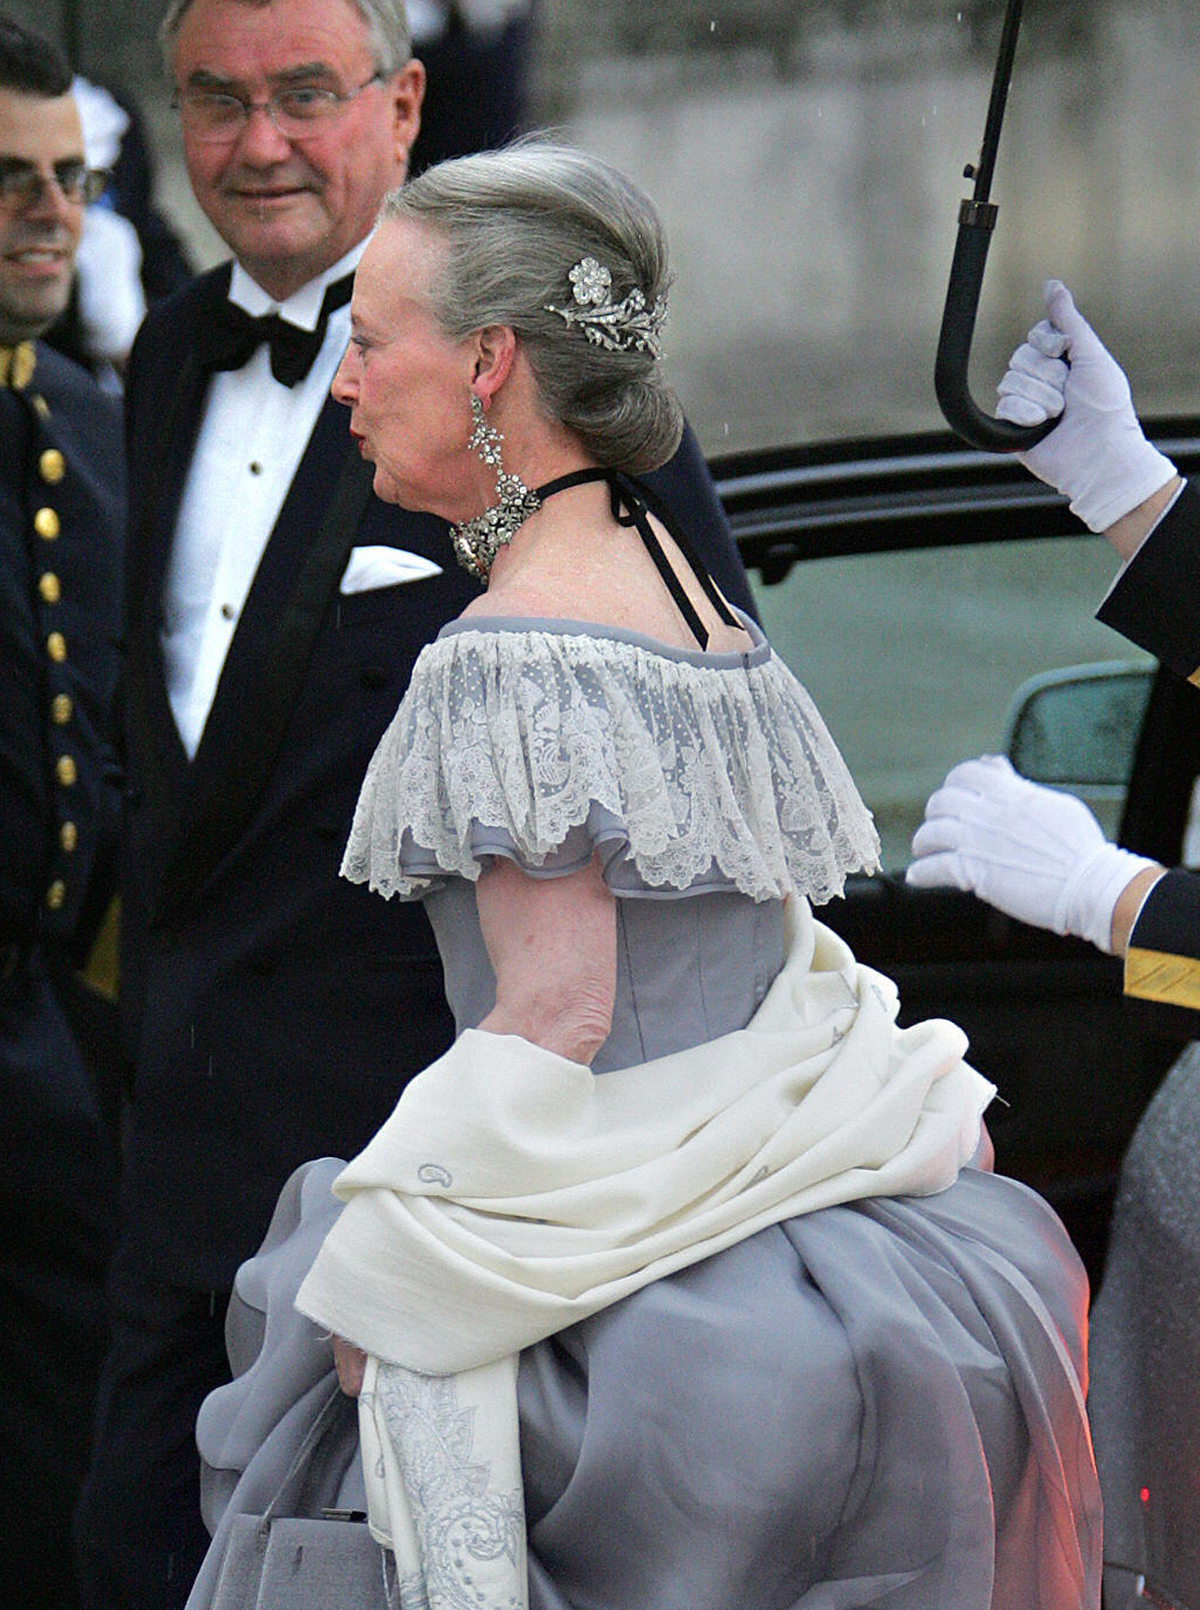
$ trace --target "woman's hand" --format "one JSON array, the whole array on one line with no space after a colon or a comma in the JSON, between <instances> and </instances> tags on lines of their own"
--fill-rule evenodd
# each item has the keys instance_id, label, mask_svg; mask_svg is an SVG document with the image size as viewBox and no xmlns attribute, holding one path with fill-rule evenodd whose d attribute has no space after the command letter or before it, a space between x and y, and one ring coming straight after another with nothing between
<instances>
[{"instance_id":1,"label":"woman's hand","mask_svg":"<svg viewBox=\"0 0 1200 1610\"><path fill-rule=\"evenodd\" d=\"M333 1336L332 1341L335 1366L341 1391L356 1399L361 1393L367 1356L365 1352L340 1336Z\"/></svg>"},{"instance_id":2,"label":"woman's hand","mask_svg":"<svg viewBox=\"0 0 1200 1610\"><path fill-rule=\"evenodd\" d=\"M479 1026L497 1034L516 1034L567 1059L588 1065L610 1033L616 981L616 936L615 903L594 857L585 869L559 877L532 878L510 861L498 856L477 881L477 900L482 933L496 976L496 1005Z\"/></svg>"}]
</instances>

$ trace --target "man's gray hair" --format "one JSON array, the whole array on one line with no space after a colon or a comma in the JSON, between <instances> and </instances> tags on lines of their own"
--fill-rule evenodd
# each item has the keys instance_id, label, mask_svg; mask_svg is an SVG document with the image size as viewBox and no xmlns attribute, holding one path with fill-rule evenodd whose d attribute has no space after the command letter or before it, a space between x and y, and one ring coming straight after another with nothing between
<instances>
[{"instance_id":1,"label":"man's gray hair","mask_svg":"<svg viewBox=\"0 0 1200 1610\"><path fill-rule=\"evenodd\" d=\"M360 14L367 28L374 65L379 74L390 76L400 71L412 56L412 42L404 0L347 0ZM183 18L193 0L170 0L160 28L159 36L168 75L172 77L175 41ZM270 4L272 0L236 0L239 3L261 7Z\"/></svg>"},{"instance_id":2,"label":"man's gray hair","mask_svg":"<svg viewBox=\"0 0 1200 1610\"><path fill-rule=\"evenodd\" d=\"M427 228L446 243L445 269L432 289L433 312L445 334L457 340L490 325L510 326L521 341L547 414L574 432L599 464L638 475L667 461L679 444L683 426L681 408L652 352L632 346L617 351L590 341L557 311L572 298L571 272L588 256L609 273L613 302L639 291L647 309L665 296L670 279L665 233L653 202L625 176L593 155L533 136L505 148L440 163L388 195L380 210L380 223L407 219Z\"/></svg>"}]
</instances>

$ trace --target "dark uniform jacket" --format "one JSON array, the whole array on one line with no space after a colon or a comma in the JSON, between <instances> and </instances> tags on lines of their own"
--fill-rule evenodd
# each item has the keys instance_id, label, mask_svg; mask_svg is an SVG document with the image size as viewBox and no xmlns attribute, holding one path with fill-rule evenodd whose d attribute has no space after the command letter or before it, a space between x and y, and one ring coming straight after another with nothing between
<instances>
[{"instance_id":1,"label":"dark uniform jacket","mask_svg":"<svg viewBox=\"0 0 1200 1610\"><path fill-rule=\"evenodd\" d=\"M93 1067L87 1066L65 1010L74 967L88 946L113 890L119 792L107 727L117 675L124 481L119 409L79 368L46 346L24 343L0 352L0 1119L0 1381L0 1549L13 1602L67 1605L72 1597L69 1542L72 1506L86 1463L97 1378L108 1334L103 1287L116 1218L113 1153L101 1120Z\"/></svg>"},{"instance_id":2,"label":"dark uniform jacket","mask_svg":"<svg viewBox=\"0 0 1200 1610\"><path fill-rule=\"evenodd\" d=\"M408 683L417 652L478 590L454 562L443 522L393 508L367 495L371 473L349 439L347 410L330 400L322 410L255 577L195 757L187 760L168 703L160 639L164 577L186 473L207 389L191 357L193 331L205 305L227 294L228 268L214 271L152 311L134 349L128 381L131 514L124 719L129 788L123 867L122 999L136 1082L135 1125L126 1188L127 1233L148 1267L193 1289L228 1288L237 1264L258 1245L282 1182L298 1163L320 1155L353 1156L388 1115L406 1081L442 1051L453 1035L432 936L420 905L386 901L337 875L365 766ZM330 504L362 492L341 545L392 545L428 557L444 568L439 576L342 597L337 590L340 556L316 602L309 584ZM673 463L653 478L733 601L749 604L745 578L696 444L689 435ZM298 664L306 616L316 622Z\"/></svg>"},{"instance_id":3,"label":"dark uniform jacket","mask_svg":"<svg viewBox=\"0 0 1200 1610\"><path fill-rule=\"evenodd\" d=\"M44 345L0 349L0 685L0 825L5 841L0 860L0 944L11 967L19 947L41 946L72 955L86 948L112 889L119 793L108 725L118 668L124 492L119 406L68 360Z\"/></svg>"},{"instance_id":4,"label":"dark uniform jacket","mask_svg":"<svg viewBox=\"0 0 1200 1610\"><path fill-rule=\"evenodd\" d=\"M1166 666L1200 686L1200 588L1180 581L1200 576L1200 492L1186 481L1179 496L1128 566L1098 612L1098 618L1160 659ZM1125 994L1156 1006L1163 1027L1192 1034L1198 1031L1192 1013L1200 1011L1200 875L1175 869L1158 881L1143 905L1132 934L1125 965Z\"/></svg>"}]
</instances>

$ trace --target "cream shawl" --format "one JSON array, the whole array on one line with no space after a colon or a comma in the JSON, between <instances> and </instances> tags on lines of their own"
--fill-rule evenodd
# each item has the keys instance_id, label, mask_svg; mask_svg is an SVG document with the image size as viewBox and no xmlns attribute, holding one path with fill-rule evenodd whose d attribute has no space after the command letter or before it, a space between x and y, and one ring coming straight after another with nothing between
<instances>
[{"instance_id":1,"label":"cream shawl","mask_svg":"<svg viewBox=\"0 0 1200 1610\"><path fill-rule=\"evenodd\" d=\"M792 897L789 958L748 1027L696 1048L601 1076L520 1039L471 1030L406 1088L393 1115L334 1185L347 1204L297 1296L300 1310L374 1355L360 1408L373 1528L396 1548L409 1603L455 1606L465 1570L489 1607L526 1605L515 1386L519 1350L779 1220L863 1197L930 1194L950 1185L978 1145L981 1116L995 1089L962 1061L967 1040L944 1020L896 1028L897 996L891 981L856 962L848 948Z\"/></svg>"}]
</instances>

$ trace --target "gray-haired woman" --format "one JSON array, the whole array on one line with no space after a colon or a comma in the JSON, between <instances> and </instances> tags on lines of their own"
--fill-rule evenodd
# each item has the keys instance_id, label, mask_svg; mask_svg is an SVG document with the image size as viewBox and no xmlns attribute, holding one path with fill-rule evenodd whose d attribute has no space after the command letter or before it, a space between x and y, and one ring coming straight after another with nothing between
<instances>
[{"instance_id":1,"label":"gray-haired woman","mask_svg":"<svg viewBox=\"0 0 1200 1610\"><path fill-rule=\"evenodd\" d=\"M810 911L876 858L875 829L817 712L751 620L731 609L634 479L671 453L681 422L659 361L668 272L662 229L647 198L600 161L558 145L529 144L437 167L389 199L355 282L352 343L334 383L381 496L452 521L454 549L487 589L426 651L367 776L342 871L384 894L425 900L442 950L459 1040L404 1092L392 1119L336 1183L344 1207L298 1294L298 1309L338 1336L339 1371L358 1400L372 1529L396 1551L402 1603L589 1610L1064 1609L1098 1604L1099 1512L1082 1401L1085 1280L1059 1223L1030 1192L977 1166L989 1086L963 1062L964 1036L944 1022L897 1030L895 989L856 961Z\"/></svg>"}]
</instances>

